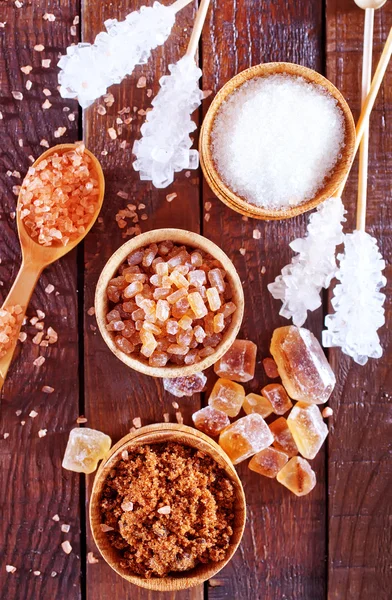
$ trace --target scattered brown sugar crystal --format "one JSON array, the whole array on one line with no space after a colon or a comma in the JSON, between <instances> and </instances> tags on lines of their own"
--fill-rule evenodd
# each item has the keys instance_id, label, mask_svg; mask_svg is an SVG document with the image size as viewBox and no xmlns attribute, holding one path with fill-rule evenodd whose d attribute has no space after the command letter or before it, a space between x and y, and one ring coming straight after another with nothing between
<instances>
[{"instance_id":1,"label":"scattered brown sugar crystal","mask_svg":"<svg viewBox=\"0 0 392 600\"><path fill-rule=\"evenodd\" d=\"M227 414L230 417L234 417L238 415L245 399L245 391L243 386L227 379L218 379L213 388L208 400L208 404L212 407Z\"/></svg>"},{"instance_id":2,"label":"scattered brown sugar crystal","mask_svg":"<svg viewBox=\"0 0 392 600\"><path fill-rule=\"evenodd\" d=\"M84 234L94 215L98 204L99 191L97 175L94 171L91 159L84 151L84 144L78 143L75 150L68 151L61 154L56 153L40 162L36 167L30 167L22 185L18 207L22 219L31 237L40 244L46 246L57 244L65 246L72 240L79 236Z\"/></svg>"},{"instance_id":3,"label":"scattered brown sugar crystal","mask_svg":"<svg viewBox=\"0 0 392 600\"><path fill-rule=\"evenodd\" d=\"M293 437L288 426L286 419L283 416L270 424L270 429L274 437L273 446L286 454L290 457L294 456L298 454L298 449Z\"/></svg>"},{"instance_id":4,"label":"scattered brown sugar crystal","mask_svg":"<svg viewBox=\"0 0 392 600\"><path fill-rule=\"evenodd\" d=\"M129 452L128 461L120 460L111 471L106 481L100 501L102 523L107 527L107 536L112 546L117 549L119 565L133 573L145 577L164 577L171 573L189 570L201 563L218 562L226 557L233 531L235 491L233 484L210 456L194 448L170 442L162 444L146 445ZM123 511L124 504L132 503L132 510Z\"/></svg>"},{"instance_id":5,"label":"scattered brown sugar crystal","mask_svg":"<svg viewBox=\"0 0 392 600\"><path fill-rule=\"evenodd\" d=\"M302 496L307 494L316 486L316 476L307 460L297 456L290 459L289 461L279 472L277 476L277 480L297 496Z\"/></svg>"},{"instance_id":6,"label":"scattered brown sugar crystal","mask_svg":"<svg viewBox=\"0 0 392 600\"><path fill-rule=\"evenodd\" d=\"M280 470L284 467L288 460L288 455L274 448L269 447L261 451L252 457L248 465L250 469L264 476L271 478L275 478Z\"/></svg>"},{"instance_id":7,"label":"scattered brown sugar crystal","mask_svg":"<svg viewBox=\"0 0 392 600\"><path fill-rule=\"evenodd\" d=\"M273 379L275 379L279 377L279 375L275 361L272 358L268 357L264 359L263 360L263 366L266 374L268 378Z\"/></svg>"},{"instance_id":8,"label":"scattered brown sugar crystal","mask_svg":"<svg viewBox=\"0 0 392 600\"><path fill-rule=\"evenodd\" d=\"M144 359L153 367L164 367L168 364L194 365L215 352L232 320L232 316L237 307L231 300L232 292L226 273L218 261L205 252L184 246L178 246L168 240L132 251L107 286L109 309L106 328L111 332L118 348L127 354L135 354Z\"/></svg>"},{"instance_id":9,"label":"scattered brown sugar crystal","mask_svg":"<svg viewBox=\"0 0 392 600\"><path fill-rule=\"evenodd\" d=\"M273 411L273 408L269 400L266 398L257 394L251 393L246 396L243 404L243 408L246 414L257 413L261 415L264 418L268 417Z\"/></svg>"},{"instance_id":10,"label":"scattered brown sugar crystal","mask_svg":"<svg viewBox=\"0 0 392 600\"><path fill-rule=\"evenodd\" d=\"M196 428L212 437L218 436L224 428L230 425L230 420L226 413L209 406L207 406L193 413L192 419Z\"/></svg>"},{"instance_id":11,"label":"scattered brown sugar crystal","mask_svg":"<svg viewBox=\"0 0 392 600\"><path fill-rule=\"evenodd\" d=\"M292 407L292 403L286 392L284 388L281 384L274 383L266 386L261 390L262 395L269 400L273 408L273 412L276 414L281 415L288 411Z\"/></svg>"},{"instance_id":12,"label":"scattered brown sugar crystal","mask_svg":"<svg viewBox=\"0 0 392 600\"><path fill-rule=\"evenodd\" d=\"M21 323L21 317L23 310L19 304L14 306L10 306L0 309L0 358L4 356L12 346L14 344L17 333Z\"/></svg>"},{"instance_id":13,"label":"scattered brown sugar crystal","mask_svg":"<svg viewBox=\"0 0 392 600\"><path fill-rule=\"evenodd\" d=\"M257 347L252 341L237 339L226 353L214 366L215 373L220 377L242 383L250 381L254 376L256 359Z\"/></svg>"}]
</instances>

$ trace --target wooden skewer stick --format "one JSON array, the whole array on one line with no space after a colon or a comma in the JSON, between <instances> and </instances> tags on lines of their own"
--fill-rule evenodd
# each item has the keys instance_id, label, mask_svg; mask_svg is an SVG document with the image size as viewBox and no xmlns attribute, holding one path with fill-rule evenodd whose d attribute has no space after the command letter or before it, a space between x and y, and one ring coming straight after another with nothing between
<instances>
[{"instance_id":1,"label":"wooden skewer stick","mask_svg":"<svg viewBox=\"0 0 392 600\"><path fill-rule=\"evenodd\" d=\"M199 41L202 31L205 20L209 6L211 0L201 0L201 1L196 17L191 37L188 46L186 53L186 56L194 57L196 52Z\"/></svg>"},{"instance_id":2,"label":"wooden skewer stick","mask_svg":"<svg viewBox=\"0 0 392 600\"><path fill-rule=\"evenodd\" d=\"M355 0L356 4L365 9L364 28L363 53L361 95L361 106L362 108L371 85L372 61L373 39L374 17L375 10L379 8L384 4L386 0ZM359 150L359 164L358 185L356 230L365 231L367 195L368 171L369 135L369 120L363 134Z\"/></svg>"},{"instance_id":3,"label":"wooden skewer stick","mask_svg":"<svg viewBox=\"0 0 392 600\"><path fill-rule=\"evenodd\" d=\"M391 28L377 67L374 77L373 77L369 92L364 102L356 128L356 140L354 149L353 160L355 157L357 152L363 135L368 123L370 114L374 105L376 98L391 57L392 51L392 28ZM350 170L350 168L344 180L334 195L340 197L343 192Z\"/></svg>"},{"instance_id":4,"label":"wooden skewer stick","mask_svg":"<svg viewBox=\"0 0 392 600\"><path fill-rule=\"evenodd\" d=\"M171 7L175 14L181 10L186 6L192 2L194 0L177 0L169 7Z\"/></svg>"}]
</instances>

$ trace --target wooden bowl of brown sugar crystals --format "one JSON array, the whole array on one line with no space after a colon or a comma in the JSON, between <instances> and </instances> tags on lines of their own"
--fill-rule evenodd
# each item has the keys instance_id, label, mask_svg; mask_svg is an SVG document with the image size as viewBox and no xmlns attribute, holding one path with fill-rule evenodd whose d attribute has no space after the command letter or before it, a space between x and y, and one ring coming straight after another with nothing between
<instances>
[{"instance_id":1,"label":"wooden bowl of brown sugar crystals","mask_svg":"<svg viewBox=\"0 0 392 600\"><path fill-rule=\"evenodd\" d=\"M227 456L215 442L199 431L183 425L165 423L144 427L122 438L112 449L107 459L101 464L94 482L90 504L90 524L95 542L105 561L122 577L135 585L157 591L184 590L208 580L224 567L234 554L242 538L246 516L245 496L239 477Z\"/></svg>"}]
</instances>

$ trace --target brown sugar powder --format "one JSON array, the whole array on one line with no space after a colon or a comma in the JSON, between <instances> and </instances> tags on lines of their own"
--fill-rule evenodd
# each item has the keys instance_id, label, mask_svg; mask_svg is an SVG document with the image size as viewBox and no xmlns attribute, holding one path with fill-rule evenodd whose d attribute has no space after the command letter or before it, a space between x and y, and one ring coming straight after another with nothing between
<instances>
[{"instance_id":1,"label":"brown sugar powder","mask_svg":"<svg viewBox=\"0 0 392 600\"><path fill-rule=\"evenodd\" d=\"M107 534L111 544L118 549L120 566L146 578L167 576L171 572L186 571L201 563L217 562L225 558L233 531L235 493L233 484L224 472L212 458L197 449L172 442L160 444L146 445L129 452L127 460L120 460L110 473L105 483L100 502L102 524L112 528ZM123 510L131 506L132 510Z\"/></svg>"}]
</instances>

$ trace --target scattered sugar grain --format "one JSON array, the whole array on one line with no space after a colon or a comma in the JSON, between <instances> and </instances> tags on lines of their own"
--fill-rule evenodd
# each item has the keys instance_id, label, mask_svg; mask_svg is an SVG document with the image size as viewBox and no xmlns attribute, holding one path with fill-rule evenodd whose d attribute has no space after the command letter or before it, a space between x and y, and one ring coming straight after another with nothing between
<instances>
[{"instance_id":1,"label":"scattered sugar grain","mask_svg":"<svg viewBox=\"0 0 392 600\"><path fill-rule=\"evenodd\" d=\"M39 576L41 575L41 572L38 570L34 571L33 570L33 575L38 577Z\"/></svg>"},{"instance_id":2,"label":"scattered sugar grain","mask_svg":"<svg viewBox=\"0 0 392 600\"><path fill-rule=\"evenodd\" d=\"M52 13L46 13L43 15L43 19L48 21L50 22L54 22L56 20L56 16Z\"/></svg>"},{"instance_id":3,"label":"scattered sugar grain","mask_svg":"<svg viewBox=\"0 0 392 600\"><path fill-rule=\"evenodd\" d=\"M41 44L39 44L34 46L34 50L38 52L42 52L45 48L45 46Z\"/></svg>"},{"instance_id":4,"label":"scattered sugar grain","mask_svg":"<svg viewBox=\"0 0 392 600\"><path fill-rule=\"evenodd\" d=\"M60 518L58 514L56 514L52 517L52 521L53 520L57 522L61 519Z\"/></svg>"},{"instance_id":5,"label":"scattered sugar grain","mask_svg":"<svg viewBox=\"0 0 392 600\"><path fill-rule=\"evenodd\" d=\"M114 140L117 138L117 134L116 130L112 127L107 129L108 133L108 134L111 139Z\"/></svg>"},{"instance_id":6,"label":"scattered sugar grain","mask_svg":"<svg viewBox=\"0 0 392 600\"><path fill-rule=\"evenodd\" d=\"M54 136L56 138L62 137L65 133L66 133L67 129L66 127L58 127L56 131L55 129Z\"/></svg>"},{"instance_id":7,"label":"scattered sugar grain","mask_svg":"<svg viewBox=\"0 0 392 600\"><path fill-rule=\"evenodd\" d=\"M61 527L61 531L65 533L68 533L70 530L70 525L68 524L62 524Z\"/></svg>"},{"instance_id":8,"label":"scattered sugar grain","mask_svg":"<svg viewBox=\"0 0 392 600\"><path fill-rule=\"evenodd\" d=\"M70 32L71 36L76 36L77 34L77 29L75 25L72 25L70 28Z\"/></svg>"},{"instance_id":9,"label":"scattered sugar grain","mask_svg":"<svg viewBox=\"0 0 392 600\"><path fill-rule=\"evenodd\" d=\"M54 388L50 386L46 385L44 385L41 390L43 393L50 394L54 392Z\"/></svg>"},{"instance_id":10,"label":"scattered sugar grain","mask_svg":"<svg viewBox=\"0 0 392 600\"><path fill-rule=\"evenodd\" d=\"M166 199L169 203L173 201L176 197L177 199L177 193L173 193L166 195Z\"/></svg>"},{"instance_id":11,"label":"scattered sugar grain","mask_svg":"<svg viewBox=\"0 0 392 600\"><path fill-rule=\"evenodd\" d=\"M15 411L16 416L20 416L22 414L22 410L19 409Z\"/></svg>"},{"instance_id":12,"label":"scattered sugar grain","mask_svg":"<svg viewBox=\"0 0 392 600\"><path fill-rule=\"evenodd\" d=\"M135 428L137 429L141 428L142 424L141 422L141 418L139 417L137 417L133 419L132 422Z\"/></svg>"},{"instance_id":13,"label":"scattered sugar grain","mask_svg":"<svg viewBox=\"0 0 392 600\"><path fill-rule=\"evenodd\" d=\"M45 289L44 291L48 294L51 294L54 290L55 288L52 284L48 284Z\"/></svg>"},{"instance_id":14,"label":"scattered sugar grain","mask_svg":"<svg viewBox=\"0 0 392 600\"><path fill-rule=\"evenodd\" d=\"M34 417L38 416L38 412L37 412L34 410L32 410L29 414L29 416L32 418L36 418Z\"/></svg>"},{"instance_id":15,"label":"scattered sugar grain","mask_svg":"<svg viewBox=\"0 0 392 600\"><path fill-rule=\"evenodd\" d=\"M5 568L7 573L12 573L12 574L16 572L16 570L17 570L15 566L11 565L6 565Z\"/></svg>"},{"instance_id":16,"label":"scattered sugar grain","mask_svg":"<svg viewBox=\"0 0 392 600\"><path fill-rule=\"evenodd\" d=\"M332 416L333 414L333 409L329 407L325 407L322 412L322 417L324 418L328 418Z\"/></svg>"},{"instance_id":17,"label":"scattered sugar grain","mask_svg":"<svg viewBox=\"0 0 392 600\"><path fill-rule=\"evenodd\" d=\"M82 415L80 416L76 419L76 423L80 424L85 423L89 420L83 415Z\"/></svg>"},{"instance_id":18,"label":"scattered sugar grain","mask_svg":"<svg viewBox=\"0 0 392 600\"><path fill-rule=\"evenodd\" d=\"M174 401L173 400L172 405L174 409L179 409L179 405L178 402Z\"/></svg>"},{"instance_id":19,"label":"scattered sugar grain","mask_svg":"<svg viewBox=\"0 0 392 600\"><path fill-rule=\"evenodd\" d=\"M3 438L6 439L9 437L9 433L7 432L3 434Z\"/></svg>"},{"instance_id":20,"label":"scattered sugar grain","mask_svg":"<svg viewBox=\"0 0 392 600\"><path fill-rule=\"evenodd\" d=\"M70 554L72 551L72 547L69 541L67 540L63 542L62 541L61 547L66 554Z\"/></svg>"},{"instance_id":21,"label":"scattered sugar grain","mask_svg":"<svg viewBox=\"0 0 392 600\"><path fill-rule=\"evenodd\" d=\"M25 65L27 66L22 66L20 69L23 73L29 75L33 68L31 65Z\"/></svg>"},{"instance_id":22,"label":"scattered sugar grain","mask_svg":"<svg viewBox=\"0 0 392 600\"><path fill-rule=\"evenodd\" d=\"M39 367L43 365L45 361L45 357L41 356L38 357L38 358L33 361L33 365Z\"/></svg>"},{"instance_id":23,"label":"scattered sugar grain","mask_svg":"<svg viewBox=\"0 0 392 600\"><path fill-rule=\"evenodd\" d=\"M25 86L27 91L29 91L32 87L32 82L31 80L27 80Z\"/></svg>"},{"instance_id":24,"label":"scattered sugar grain","mask_svg":"<svg viewBox=\"0 0 392 600\"><path fill-rule=\"evenodd\" d=\"M19 8L23 7L23 3L19 0L15 0L15 2L14 3L17 8Z\"/></svg>"},{"instance_id":25,"label":"scattered sugar grain","mask_svg":"<svg viewBox=\"0 0 392 600\"><path fill-rule=\"evenodd\" d=\"M183 424L184 420L181 412L176 412L175 414L177 422L179 423L177 424Z\"/></svg>"},{"instance_id":26,"label":"scattered sugar grain","mask_svg":"<svg viewBox=\"0 0 392 600\"><path fill-rule=\"evenodd\" d=\"M40 429L38 432L38 437L41 438L46 436L47 434L47 429Z\"/></svg>"},{"instance_id":27,"label":"scattered sugar grain","mask_svg":"<svg viewBox=\"0 0 392 600\"><path fill-rule=\"evenodd\" d=\"M212 134L213 156L222 179L236 193L247 199L252 204L269 208L280 208L300 204L314 197L336 164L344 143L344 117L334 98L323 87L308 82L300 77L279 74L250 80L238 88L221 107L215 119Z\"/></svg>"},{"instance_id":28,"label":"scattered sugar grain","mask_svg":"<svg viewBox=\"0 0 392 600\"><path fill-rule=\"evenodd\" d=\"M130 501L126 501L121 504L121 509L125 512L129 512L133 510L133 503Z\"/></svg>"},{"instance_id":29,"label":"scattered sugar grain","mask_svg":"<svg viewBox=\"0 0 392 600\"><path fill-rule=\"evenodd\" d=\"M90 317L91 316L95 315L95 309L94 307L90 307L87 311L87 313Z\"/></svg>"},{"instance_id":30,"label":"scattered sugar grain","mask_svg":"<svg viewBox=\"0 0 392 600\"><path fill-rule=\"evenodd\" d=\"M170 417L169 413L163 413L163 418L165 423L171 422L170 421Z\"/></svg>"},{"instance_id":31,"label":"scattered sugar grain","mask_svg":"<svg viewBox=\"0 0 392 600\"><path fill-rule=\"evenodd\" d=\"M51 573L51 577L53 578L57 576L57 572L56 571L52 571Z\"/></svg>"},{"instance_id":32,"label":"scattered sugar grain","mask_svg":"<svg viewBox=\"0 0 392 600\"><path fill-rule=\"evenodd\" d=\"M122 451L121 456L123 460L128 460L129 456L128 452L129 451L126 450Z\"/></svg>"},{"instance_id":33,"label":"scattered sugar grain","mask_svg":"<svg viewBox=\"0 0 392 600\"><path fill-rule=\"evenodd\" d=\"M43 59L41 62L42 67L45 68L49 68L51 63L51 59Z\"/></svg>"},{"instance_id":34,"label":"scattered sugar grain","mask_svg":"<svg viewBox=\"0 0 392 600\"><path fill-rule=\"evenodd\" d=\"M95 557L93 553L94 552L88 552L87 555L87 562L90 564L97 564L99 562L98 558Z\"/></svg>"},{"instance_id":35,"label":"scattered sugar grain","mask_svg":"<svg viewBox=\"0 0 392 600\"><path fill-rule=\"evenodd\" d=\"M138 81L136 87L138 88L142 88L146 87L146 78L145 76L141 76Z\"/></svg>"},{"instance_id":36,"label":"scattered sugar grain","mask_svg":"<svg viewBox=\"0 0 392 600\"><path fill-rule=\"evenodd\" d=\"M100 528L102 532L106 533L114 530L114 528L109 526L105 524L100 524Z\"/></svg>"},{"instance_id":37,"label":"scattered sugar grain","mask_svg":"<svg viewBox=\"0 0 392 600\"><path fill-rule=\"evenodd\" d=\"M40 142L40 145L44 147L49 148L49 144L47 140L46 139L42 139Z\"/></svg>"},{"instance_id":38,"label":"scattered sugar grain","mask_svg":"<svg viewBox=\"0 0 392 600\"><path fill-rule=\"evenodd\" d=\"M26 332L21 332L19 335L18 339L22 342L22 343L26 341L27 337L27 336Z\"/></svg>"},{"instance_id":39,"label":"scattered sugar grain","mask_svg":"<svg viewBox=\"0 0 392 600\"><path fill-rule=\"evenodd\" d=\"M14 99L19 101L23 100L23 93L19 91L12 91L12 95Z\"/></svg>"},{"instance_id":40,"label":"scattered sugar grain","mask_svg":"<svg viewBox=\"0 0 392 600\"><path fill-rule=\"evenodd\" d=\"M27 421L23 420L20 422L21 426L24 426L26 422Z\"/></svg>"}]
</instances>

